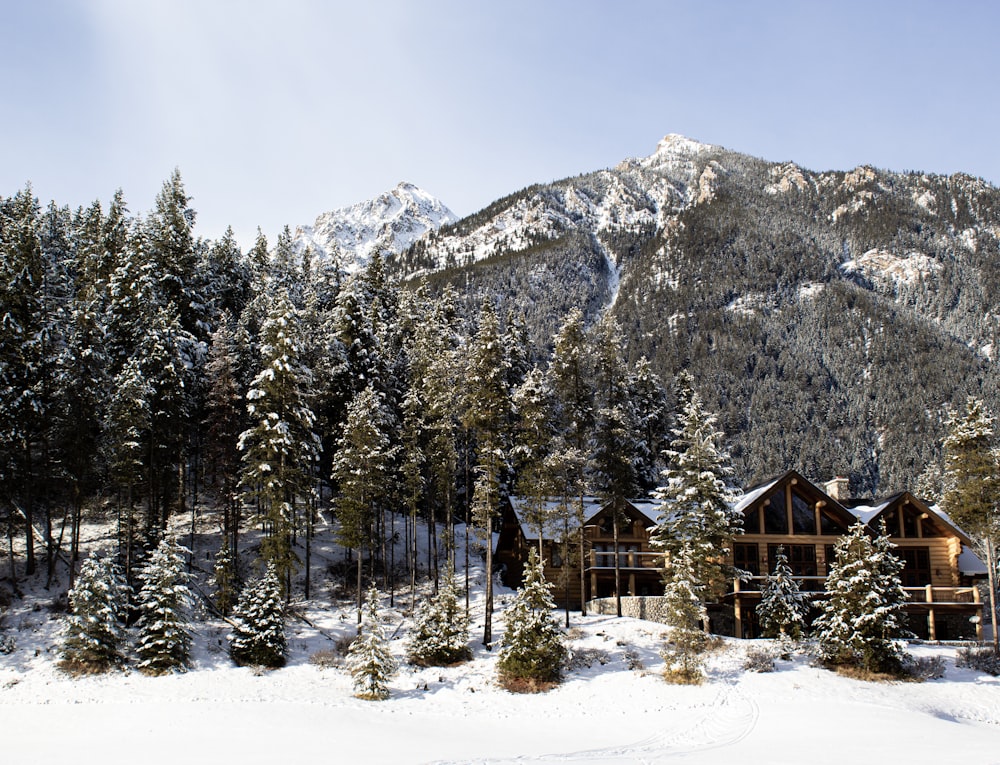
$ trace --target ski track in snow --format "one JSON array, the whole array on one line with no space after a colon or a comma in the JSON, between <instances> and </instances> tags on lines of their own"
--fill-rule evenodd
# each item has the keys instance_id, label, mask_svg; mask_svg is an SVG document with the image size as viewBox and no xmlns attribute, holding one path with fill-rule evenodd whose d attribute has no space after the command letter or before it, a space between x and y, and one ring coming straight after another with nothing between
<instances>
[{"instance_id":1,"label":"ski track in snow","mask_svg":"<svg viewBox=\"0 0 1000 765\"><path fill-rule=\"evenodd\" d=\"M634 763L638 765L654 765L671 761L679 755L686 755L734 745L749 736L756 726L759 715L758 704L743 693L735 682L730 680L725 682L710 704L693 706L682 712L672 711L669 717L669 728L665 731L630 744L568 753L496 759L456 760L435 761L427 765L515 765L521 763Z\"/></svg>"}]
</instances>

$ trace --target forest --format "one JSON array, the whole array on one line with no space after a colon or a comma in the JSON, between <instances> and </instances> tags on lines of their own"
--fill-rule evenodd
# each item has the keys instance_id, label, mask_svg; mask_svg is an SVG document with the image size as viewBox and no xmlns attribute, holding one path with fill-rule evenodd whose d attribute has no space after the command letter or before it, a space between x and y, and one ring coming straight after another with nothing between
<instances>
[{"instance_id":1,"label":"forest","mask_svg":"<svg viewBox=\"0 0 1000 765\"><path fill-rule=\"evenodd\" d=\"M544 354L533 347L525 317L490 297L470 312L453 290L391 279L380 256L350 276L295 250L287 227L272 247L261 234L249 252L241 252L230 232L215 242L195 237L195 213L178 171L164 184L149 215L131 217L122 193L80 209L40 205L29 187L0 202L3 322L0 326L0 508L8 542L10 581L16 593L19 573L54 577L58 565L79 571L81 526L94 519L114 519L116 558L131 587L172 521L205 506L219 509L227 582L246 578L256 557L273 566L285 598L299 585L310 597L310 546L318 513L333 513L338 543L351 552L342 574L360 598L366 582L416 576L417 528L445 530L429 536L428 572L439 582L439 560L455 568L455 523L477 527L488 539L501 496L505 493L622 496L645 494L657 484L669 431L674 382L664 383L645 361L628 364L625 340L612 317L587 324L581 309L569 307ZM245 550L242 535L251 527L260 532L259 549ZM406 561L394 560L400 539L405 540Z\"/></svg>"}]
</instances>

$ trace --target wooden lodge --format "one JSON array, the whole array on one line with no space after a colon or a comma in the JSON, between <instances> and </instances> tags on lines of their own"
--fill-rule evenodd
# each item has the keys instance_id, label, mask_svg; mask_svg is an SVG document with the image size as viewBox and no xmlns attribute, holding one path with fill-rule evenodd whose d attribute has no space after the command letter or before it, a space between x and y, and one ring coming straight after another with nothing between
<instances>
[{"instance_id":1,"label":"wooden lodge","mask_svg":"<svg viewBox=\"0 0 1000 765\"><path fill-rule=\"evenodd\" d=\"M580 608L579 533L582 525L585 557L584 578L584 600L614 596L615 589L614 526L610 507L594 497L586 496L568 499L570 513L564 513L559 501L550 500L544 504L547 517L569 516L569 522L549 519L542 533L542 557L545 577L554 586L553 595L559 605ZM656 524L656 503L651 500L629 500L623 507L618 533L619 574L622 595L653 596L662 594L663 588L660 570L661 555L653 551L649 544L650 531ZM514 588L521 583L530 548L539 546L539 526L530 522L532 512L525 498L511 497L503 505L500 529L494 560L500 569L503 583Z\"/></svg>"},{"instance_id":2,"label":"wooden lodge","mask_svg":"<svg viewBox=\"0 0 1000 765\"><path fill-rule=\"evenodd\" d=\"M745 534L735 539L727 562L752 575L748 581L733 580L726 594L711 607L713 628L718 632L743 637L759 637L756 613L762 582L772 570L778 546L782 546L802 591L812 593L814 600L823 597L825 580L833 561L835 543L859 519L875 532L883 523L903 563L902 582L910 598L907 608L910 632L927 640L981 637L981 601L975 582L985 576L985 567L970 550L970 539L944 515L907 491L875 503L847 498L847 479L837 478L820 488L796 472L789 472L746 491L734 504L743 513ZM554 596L561 605L580 607L579 530L582 526L585 559L584 576L585 600L615 596L614 538L611 509L592 497L585 497L579 513L580 499L570 500L574 505L569 524L549 521L541 536L545 576L554 586ZM649 546L649 537L659 511L654 500L627 501L619 531L619 567L622 596L661 596L661 556ZM539 529L527 520L533 516L524 499L515 496L505 503L495 556L507 586L520 585L529 547L539 548ZM547 509L557 509L558 502L547 502ZM568 537L573 541L568 547L561 542Z\"/></svg>"},{"instance_id":3,"label":"wooden lodge","mask_svg":"<svg viewBox=\"0 0 1000 765\"><path fill-rule=\"evenodd\" d=\"M981 615L981 604L974 580L985 573L985 567L967 548L971 540L945 516L907 491L873 504L846 497L846 478L833 479L821 489L792 470L779 477L749 490L735 504L744 514L744 534L733 541L729 562L754 576L750 581L734 581L722 603L732 609L732 634L741 637L759 636L756 614L762 582L773 569L777 547L782 546L802 590L820 597L834 557L834 544L859 519L876 532L883 524L905 565L900 578L910 598L907 608L910 632L925 639L951 639L980 636L981 626L970 620Z\"/></svg>"}]
</instances>

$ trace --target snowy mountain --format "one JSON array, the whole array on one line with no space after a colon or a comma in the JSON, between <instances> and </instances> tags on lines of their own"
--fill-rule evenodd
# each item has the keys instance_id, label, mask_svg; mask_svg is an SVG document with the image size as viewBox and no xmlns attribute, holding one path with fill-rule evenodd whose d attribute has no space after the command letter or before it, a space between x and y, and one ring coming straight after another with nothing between
<instances>
[{"instance_id":1,"label":"snowy mountain","mask_svg":"<svg viewBox=\"0 0 1000 765\"><path fill-rule=\"evenodd\" d=\"M579 305L590 320L610 310L625 330L633 359L645 354L667 380L684 368L692 374L710 405L720 413L744 478L764 478L792 466L820 475L846 472L860 476L863 490L876 492L910 484L934 455L942 434L941 410L978 391L1000 389L1000 374L992 362L1000 328L1000 190L972 176L894 172L870 167L815 172L792 162L771 162L673 134L662 139L650 156L624 160L614 167L523 189L418 240L388 266L399 277L424 280L437 289L449 284L464 298L471 317L486 295L526 318L531 339L544 352L569 308Z\"/></svg>"},{"instance_id":2,"label":"snowy mountain","mask_svg":"<svg viewBox=\"0 0 1000 765\"><path fill-rule=\"evenodd\" d=\"M389 256L400 253L425 234L457 220L456 216L439 200L413 184L401 182L394 188L373 199L319 215L313 224L300 226L295 230L294 247L299 254L309 246L319 258L337 258L348 272L362 268L373 252L380 251Z\"/></svg>"}]
</instances>

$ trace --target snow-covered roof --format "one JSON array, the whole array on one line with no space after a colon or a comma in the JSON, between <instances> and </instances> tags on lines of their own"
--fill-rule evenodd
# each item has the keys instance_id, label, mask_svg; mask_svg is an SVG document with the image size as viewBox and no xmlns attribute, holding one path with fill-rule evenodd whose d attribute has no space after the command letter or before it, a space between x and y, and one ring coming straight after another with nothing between
<instances>
[{"instance_id":1,"label":"snow-covered roof","mask_svg":"<svg viewBox=\"0 0 1000 765\"><path fill-rule=\"evenodd\" d=\"M766 483L751 489L746 493L738 497L732 506L734 510L741 512L751 505L752 503L775 487L780 480L780 477Z\"/></svg>"},{"instance_id":2,"label":"snow-covered roof","mask_svg":"<svg viewBox=\"0 0 1000 765\"><path fill-rule=\"evenodd\" d=\"M850 513L867 525L888 507L896 498L894 497L875 505L862 505L848 506L845 508Z\"/></svg>"},{"instance_id":3,"label":"snow-covered roof","mask_svg":"<svg viewBox=\"0 0 1000 765\"><path fill-rule=\"evenodd\" d=\"M542 504L548 518L544 524L543 534L546 539L560 538L565 531L565 521L560 517L554 517L563 500L549 498ZM537 528L528 519L528 498L520 496L511 496L509 500L520 525L523 536L528 540L538 539ZM629 499L628 503L647 519L649 526L655 525L659 503L651 499ZM605 506L606 502L595 496L585 496L583 500L585 520L589 520ZM577 516L574 510L569 518L569 531L575 531L579 526ZM567 499L571 508L575 508L580 501L580 497Z\"/></svg>"},{"instance_id":4,"label":"snow-covered roof","mask_svg":"<svg viewBox=\"0 0 1000 765\"><path fill-rule=\"evenodd\" d=\"M962 550L958 558L958 565L959 571L962 575L971 576L987 575L988 571L987 567L977 555L967 547L963 545Z\"/></svg>"}]
</instances>

